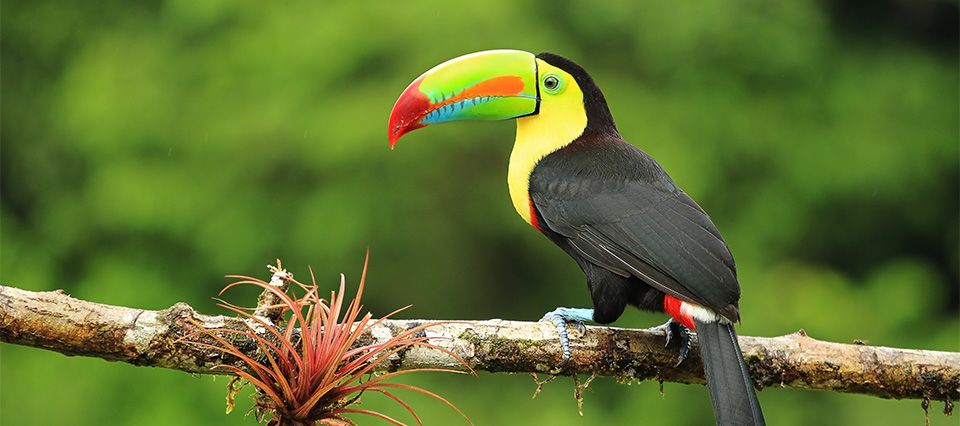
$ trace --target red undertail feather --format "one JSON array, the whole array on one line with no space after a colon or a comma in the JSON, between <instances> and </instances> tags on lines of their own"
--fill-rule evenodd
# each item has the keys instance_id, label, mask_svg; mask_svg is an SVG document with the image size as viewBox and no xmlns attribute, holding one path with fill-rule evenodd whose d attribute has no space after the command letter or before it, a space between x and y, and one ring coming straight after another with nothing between
<instances>
[{"instance_id":1,"label":"red undertail feather","mask_svg":"<svg viewBox=\"0 0 960 426\"><path fill-rule=\"evenodd\" d=\"M680 299L679 299L669 295L664 295L663 305L664 311L670 315L673 319L694 332L696 327L692 317L682 306L686 303Z\"/></svg>"}]
</instances>

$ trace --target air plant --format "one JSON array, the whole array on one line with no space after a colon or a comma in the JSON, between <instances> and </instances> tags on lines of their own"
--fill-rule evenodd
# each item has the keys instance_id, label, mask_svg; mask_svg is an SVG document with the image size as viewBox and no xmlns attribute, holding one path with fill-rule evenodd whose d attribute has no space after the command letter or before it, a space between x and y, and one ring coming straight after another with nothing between
<instances>
[{"instance_id":1,"label":"air plant","mask_svg":"<svg viewBox=\"0 0 960 426\"><path fill-rule=\"evenodd\" d=\"M416 386L387 381L398 376L415 372L432 371L462 373L455 370L436 368L411 369L375 375L376 367L393 356L415 347L424 347L442 351L454 357L466 366L465 362L454 354L429 342L422 330L438 323L426 323L406 330L385 341L368 343L371 329L410 306L402 307L376 320L370 312L360 316L367 266L366 260L356 296L347 302L345 296L345 279L342 274L338 291L331 291L329 301L322 299L311 269L311 284L303 284L288 274L279 275L291 286L287 290L255 278L243 276L228 276L237 280L224 287L220 294L241 285L252 285L270 293L279 303L271 308L280 309L279 324L275 325L268 319L252 313L254 309L240 307L218 299L218 305L236 313L245 320L245 330L200 328L199 334L213 339L217 343L205 343L191 337L189 343L236 357L242 362L242 366L223 364L214 367L228 370L257 387L256 408L258 420L268 419L268 424L281 426L332 425L355 425L345 414L366 415L397 425L404 423L380 412L355 407L363 393L381 393L401 406L422 426L422 421L413 408L395 394L396 390L411 391L432 397L450 407L470 422L460 410L440 395ZM251 355L236 346L244 339L256 343L258 350L256 355ZM295 297L295 288L306 292L302 297Z\"/></svg>"}]
</instances>

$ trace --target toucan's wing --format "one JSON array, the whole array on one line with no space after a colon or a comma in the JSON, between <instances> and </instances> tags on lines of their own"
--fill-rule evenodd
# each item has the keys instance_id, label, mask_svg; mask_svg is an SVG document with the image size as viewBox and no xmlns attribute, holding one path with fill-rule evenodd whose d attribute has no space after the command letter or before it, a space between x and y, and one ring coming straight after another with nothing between
<instances>
[{"instance_id":1,"label":"toucan's wing","mask_svg":"<svg viewBox=\"0 0 960 426\"><path fill-rule=\"evenodd\" d=\"M653 167L660 173L624 175L620 173L593 173L577 166L585 163L582 157L591 155L589 150L573 154L578 158L544 159L530 178L531 199L549 229L565 237L573 249L590 262L620 275L633 275L672 296L709 307L734 321L738 319L736 304L739 298L739 289L733 257L710 218L687 194L676 188L659 166L643 152L636 148L636 154L621 155L598 161L591 159L587 163L601 167L610 166L610 161L625 162L632 167Z\"/></svg>"}]
</instances>

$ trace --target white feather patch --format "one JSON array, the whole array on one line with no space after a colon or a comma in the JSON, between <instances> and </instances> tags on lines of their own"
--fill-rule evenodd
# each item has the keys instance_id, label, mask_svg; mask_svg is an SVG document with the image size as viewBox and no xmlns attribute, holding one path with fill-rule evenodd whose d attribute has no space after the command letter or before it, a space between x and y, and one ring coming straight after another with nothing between
<instances>
[{"instance_id":1,"label":"white feather patch","mask_svg":"<svg viewBox=\"0 0 960 426\"><path fill-rule=\"evenodd\" d=\"M712 323L721 320L721 316L710 309L694 303L683 301L680 306L681 315L693 318L698 321L705 323Z\"/></svg>"}]
</instances>

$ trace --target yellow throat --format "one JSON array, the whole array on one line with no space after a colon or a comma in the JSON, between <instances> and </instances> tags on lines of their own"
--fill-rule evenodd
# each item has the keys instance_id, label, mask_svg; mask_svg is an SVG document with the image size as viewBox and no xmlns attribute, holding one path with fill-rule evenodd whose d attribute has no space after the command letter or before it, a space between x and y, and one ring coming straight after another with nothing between
<instances>
[{"instance_id":1,"label":"yellow throat","mask_svg":"<svg viewBox=\"0 0 960 426\"><path fill-rule=\"evenodd\" d=\"M558 93L552 94L541 89L541 100L538 114L517 119L517 135L510 159L508 170L508 183L511 199L518 214L528 223L532 223L529 189L529 179L537 163L546 156L571 143L581 135L586 127L587 121L582 92L573 77L560 69L537 58L540 85L547 76L559 76L565 85Z\"/></svg>"}]
</instances>

